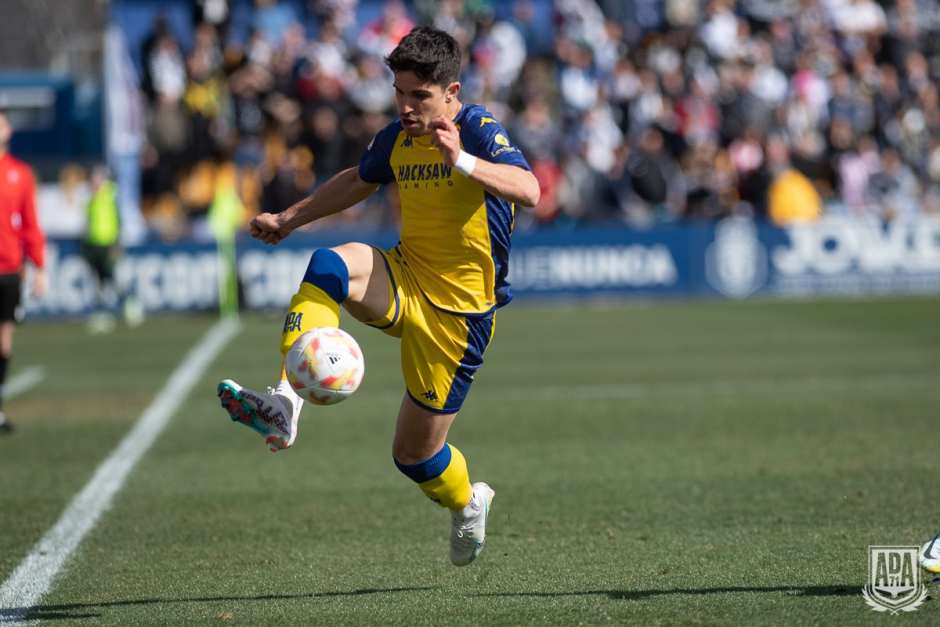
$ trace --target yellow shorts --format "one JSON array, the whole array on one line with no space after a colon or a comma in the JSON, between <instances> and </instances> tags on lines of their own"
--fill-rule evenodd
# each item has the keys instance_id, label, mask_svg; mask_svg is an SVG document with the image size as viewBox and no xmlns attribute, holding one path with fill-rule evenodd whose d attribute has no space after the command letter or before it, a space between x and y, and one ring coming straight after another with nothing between
<instances>
[{"instance_id":1,"label":"yellow shorts","mask_svg":"<svg viewBox=\"0 0 940 627\"><path fill-rule=\"evenodd\" d=\"M399 248L382 251L391 285L389 306L385 316L367 324L401 339L401 365L408 393L415 403L433 412L444 414L455 413L460 409L469 391L475 373L483 363L483 355L491 340L495 327L495 313L464 315L445 311L436 307L425 297Z\"/></svg>"}]
</instances>

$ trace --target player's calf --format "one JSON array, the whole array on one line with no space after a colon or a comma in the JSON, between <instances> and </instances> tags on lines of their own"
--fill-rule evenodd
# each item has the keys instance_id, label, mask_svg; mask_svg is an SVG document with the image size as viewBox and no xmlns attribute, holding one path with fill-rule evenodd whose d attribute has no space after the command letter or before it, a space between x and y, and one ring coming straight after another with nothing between
<instances>
[{"instance_id":1,"label":"player's calf","mask_svg":"<svg viewBox=\"0 0 940 627\"><path fill-rule=\"evenodd\" d=\"M403 457L398 450L394 461L400 471L415 482L428 498L451 511L450 556L452 563L458 566L464 566L475 560L484 547L486 522L494 492L483 482L470 485L466 460L457 448L445 443L439 452L424 461L404 465L398 458Z\"/></svg>"},{"instance_id":2,"label":"player's calf","mask_svg":"<svg viewBox=\"0 0 940 627\"><path fill-rule=\"evenodd\" d=\"M339 323L339 307L347 297L349 288L349 272L344 259L333 250L322 248L313 253L298 291L292 298L282 331L281 348L282 356L286 354L299 336L315 328L337 328ZM246 388L229 379L218 384L217 395L232 420L248 426L262 435L272 451L289 448L295 440L302 401L288 383L282 358L279 383L265 393Z\"/></svg>"},{"instance_id":3,"label":"player's calf","mask_svg":"<svg viewBox=\"0 0 940 627\"><path fill-rule=\"evenodd\" d=\"M447 443L432 457L414 464L402 464L396 455L395 463L399 470L415 482L428 498L442 506L452 510L462 510L471 499L472 493L466 461L463 455L457 448Z\"/></svg>"}]
</instances>

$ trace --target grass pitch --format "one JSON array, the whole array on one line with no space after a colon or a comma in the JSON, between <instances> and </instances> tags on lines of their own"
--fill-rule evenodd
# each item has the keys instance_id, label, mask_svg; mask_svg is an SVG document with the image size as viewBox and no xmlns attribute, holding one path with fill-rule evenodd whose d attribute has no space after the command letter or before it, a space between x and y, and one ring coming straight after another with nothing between
<instances>
[{"instance_id":1,"label":"grass pitch","mask_svg":"<svg viewBox=\"0 0 940 627\"><path fill-rule=\"evenodd\" d=\"M246 317L244 330L214 363L47 595L29 617L78 624L502 624L936 624L940 618L936 600L905 616L889 617L868 610L859 591L866 582L868 544L918 544L940 529L940 509L935 505L936 421L940 404L940 301L929 299L884 301L716 303L545 307L514 305L498 315L496 336L450 439L467 455L473 479L487 480L496 490L486 549L477 564L458 570L447 563L447 516L393 468L390 452L393 421L402 392L396 341L347 319L343 325L359 339L367 358L367 376L357 396L333 408L305 408L298 442L292 450L272 455L257 434L229 422L214 396L215 383L226 375L259 387L276 373L279 318ZM80 325L28 324L18 330L15 369L45 364L48 380L6 406L21 428L0 444L0 582L9 575L124 434L212 320L163 318L110 336L88 336Z\"/></svg>"}]
</instances>

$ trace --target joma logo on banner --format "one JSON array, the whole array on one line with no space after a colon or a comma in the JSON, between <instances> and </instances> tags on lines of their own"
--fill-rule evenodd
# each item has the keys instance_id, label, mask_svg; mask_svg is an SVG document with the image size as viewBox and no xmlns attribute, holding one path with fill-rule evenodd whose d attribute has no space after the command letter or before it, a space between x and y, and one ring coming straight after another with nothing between
<instances>
[{"instance_id":1,"label":"joma logo on banner","mask_svg":"<svg viewBox=\"0 0 940 627\"><path fill-rule=\"evenodd\" d=\"M909 612L916 610L927 598L927 588L923 581L917 559L918 555L918 546L869 546L869 580L862 592L866 602L874 611L896 614L902 611Z\"/></svg>"}]
</instances>

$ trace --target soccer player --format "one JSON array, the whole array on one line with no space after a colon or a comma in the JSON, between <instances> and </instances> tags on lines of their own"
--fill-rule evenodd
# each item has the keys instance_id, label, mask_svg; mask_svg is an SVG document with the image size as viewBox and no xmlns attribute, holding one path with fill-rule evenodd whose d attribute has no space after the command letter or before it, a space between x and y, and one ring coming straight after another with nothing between
<instances>
[{"instance_id":1,"label":"soccer player","mask_svg":"<svg viewBox=\"0 0 940 627\"><path fill-rule=\"evenodd\" d=\"M486 518L495 492L484 482L471 484L464 455L447 440L448 431L465 399L493 333L496 310L512 299L506 277L515 203L533 207L539 200L539 186L521 152L512 144L502 126L481 106L461 103L459 76L461 54L457 42L445 32L420 26L406 36L385 60L392 71L399 118L377 134L356 166L338 173L305 199L278 214L261 213L249 224L252 236L274 245L300 226L356 205L384 184L397 183L401 201L402 224L399 244L385 252L359 242L314 251L298 291L290 302L280 345L282 356L299 335L316 327L338 327L341 306L355 318L401 340L401 363L406 389L398 414L393 446L394 462L430 499L451 510L450 559L458 567L473 562L484 546ZM264 393L245 388L228 379L219 384L218 393L231 418L259 431L273 451L290 447L296 438L301 402L288 383L282 366L279 384Z\"/></svg>"},{"instance_id":2,"label":"soccer player","mask_svg":"<svg viewBox=\"0 0 940 627\"><path fill-rule=\"evenodd\" d=\"M0 112L0 435L12 433L14 426L3 411L3 389L10 360L12 356L14 330L19 308L24 256L29 258L37 268L34 277L33 292L40 297L45 291L46 279L43 269L44 261L44 238L39 226L35 209L35 184L29 167L9 154L8 149L12 128L5 113Z\"/></svg>"},{"instance_id":3,"label":"soccer player","mask_svg":"<svg viewBox=\"0 0 940 627\"><path fill-rule=\"evenodd\" d=\"M107 166L99 165L92 170L91 181L92 194L86 207L87 225L80 252L93 271L97 280L96 300L93 313L89 317L89 331L93 333L109 333L115 328L114 310L119 309L129 327L137 327L143 322L143 310L139 303L117 284L115 277L115 268L122 253L120 242L121 225L116 184L112 181Z\"/></svg>"}]
</instances>

